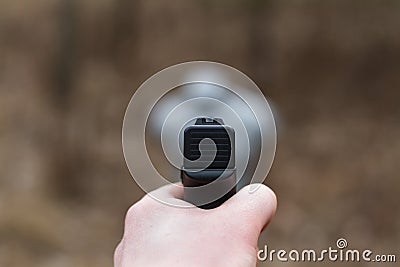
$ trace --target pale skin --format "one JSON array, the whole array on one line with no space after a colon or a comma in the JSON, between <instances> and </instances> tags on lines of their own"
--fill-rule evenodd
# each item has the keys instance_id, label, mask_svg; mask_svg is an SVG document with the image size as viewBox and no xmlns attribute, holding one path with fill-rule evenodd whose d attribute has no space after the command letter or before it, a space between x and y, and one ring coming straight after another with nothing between
<instances>
[{"instance_id":1,"label":"pale skin","mask_svg":"<svg viewBox=\"0 0 400 267\"><path fill-rule=\"evenodd\" d=\"M274 215L277 203L275 193L265 185L260 185L255 192L249 192L249 186L245 187L218 208L208 210L204 210L196 207L192 208L181 208L164 204L147 195L131 207L126 214L124 236L114 252L114 267L150 266L226 266L233 267L238 266L245 267L256 266L257 260L257 243L260 233L266 226ZM179 186L168 185L155 190L154 194L168 199L177 204L182 203L183 188Z\"/></svg>"}]
</instances>

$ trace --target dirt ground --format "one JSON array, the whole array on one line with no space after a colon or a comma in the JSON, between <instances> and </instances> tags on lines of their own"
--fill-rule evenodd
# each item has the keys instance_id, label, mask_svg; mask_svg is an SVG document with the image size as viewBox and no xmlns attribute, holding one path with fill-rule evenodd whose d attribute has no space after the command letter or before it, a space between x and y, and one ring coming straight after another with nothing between
<instances>
[{"instance_id":1,"label":"dirt ground","mask_svg":"<svg viewBox=\"0 0 400 267\"><path fill-rule=\"evenodd\" d=\"M256 82L273 104L278 125L278 147L273 167L265 183L274 189L278 198L277 215L260 238L259 245L274 248L326 248L334 245L338 238L346 238L350 247L400 255L399 171L400 145L400 2L395 0L333 1L263 1L259 0L189 1L185 0L157 1L101 0L97 1L57 0L28 1L20 0L1 0L0 5L0 266L81 267L111 267L113 251L122 234L124 215L129 206L144 195L129 174L122 154L121 131L125 109L136 88L151 75L169 65L190 60L212 60L234 66L247 74ZM271 266L302 266L298 263L275 263Z\"/></svg>"}]
</instances>

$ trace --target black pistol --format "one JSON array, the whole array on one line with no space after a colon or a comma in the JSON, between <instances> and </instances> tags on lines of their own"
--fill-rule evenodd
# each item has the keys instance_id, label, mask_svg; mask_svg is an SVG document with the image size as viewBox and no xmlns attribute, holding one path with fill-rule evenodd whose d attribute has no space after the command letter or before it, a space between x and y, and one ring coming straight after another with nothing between
<instances>
[{"instance_id":1,"label":"black pistol","mask_svg":"<svg viewBox=\"0 0 400 267\"><path fill-rule=\"evenodd\" d=\"M201 118L197 118L195 124L187 127L184 131L184 143L183 150L184 158L183 167L181 171L181 178L184 188L184 199L189 202L203 209L211 209L219 206L229 198L236 193L236 178L235 155L235 133L233 128L225 125L221 119ZM189 189L194 187L198 187L194 190ZM202 186L214 183L206 187Z\"/></svg>"}]
</instances>

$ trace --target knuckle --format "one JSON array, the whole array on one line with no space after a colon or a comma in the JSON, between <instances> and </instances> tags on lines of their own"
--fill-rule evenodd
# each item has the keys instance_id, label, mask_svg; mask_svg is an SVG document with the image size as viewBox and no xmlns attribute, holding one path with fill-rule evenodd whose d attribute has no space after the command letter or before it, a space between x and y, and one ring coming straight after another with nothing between
<instances>
[{"instance_id":1,"label":"knuckle","mask_svg":"<svg viewBox=\"0 0 400 267\"><path fill-rule=\"evenodd\" d=\"M125 222L125 227L131 226L136 224L138 218L142 218L146 216L147 215L149 210L152 209L151 204L151 200L150 202L146 196L145 197L136 203L129 207L129 208L126 213Z\"/></svg>"}]
</instances>

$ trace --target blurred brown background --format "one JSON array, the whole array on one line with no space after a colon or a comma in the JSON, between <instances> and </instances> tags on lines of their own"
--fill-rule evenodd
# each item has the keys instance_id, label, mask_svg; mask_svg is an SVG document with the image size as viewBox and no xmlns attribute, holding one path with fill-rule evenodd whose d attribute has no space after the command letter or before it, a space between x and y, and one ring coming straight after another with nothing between
<instances>
[{"instance_id":1,"label":"blurred brown background","mask_svg":"<svg viewBox=\"0 0 400 267\"><path fill-rule=\"evenodd\" d=\"M74 0L1 0L0 8L0 266L56 266L111 266L113 250L122 235L124 214L128 207L144 195L131 178L124 161L121 145L121 128L125 109L136 88L149 76L167 66L189 60L209 60L222 62L240 69L254 79L273 103L278 120L278 144L275 162L266 183L276 191L279 205L277 215L260 238L260 247L267 243L271 249L310 248L326 248L334 245L338 237L345 237L353 248L370 248L376 253L395 253L399 258L400 228L399 199L400 117L400 1L393 0L333 1L304 0L298 1L226 0L222 1L200 0L149 1L113 0L82 1ZM271 265L300 266L291 263Z\"/></svg>"}]
</instances>

